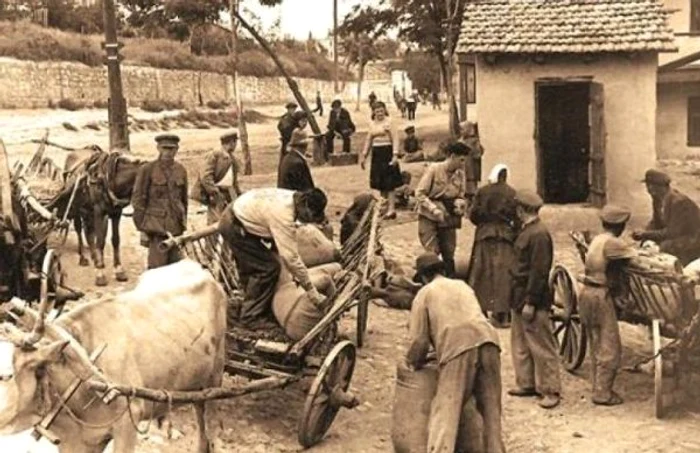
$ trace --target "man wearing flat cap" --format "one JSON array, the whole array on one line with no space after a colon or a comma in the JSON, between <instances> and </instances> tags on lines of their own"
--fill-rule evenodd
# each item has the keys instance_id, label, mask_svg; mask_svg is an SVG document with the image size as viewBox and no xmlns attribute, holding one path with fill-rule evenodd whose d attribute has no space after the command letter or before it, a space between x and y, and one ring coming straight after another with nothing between
<instances>
[{"instance_id":1,"label":"man wearing flat cap","mask_svg":"<svg viewBox=\"0 0 700 453\"><path fill-rule=\"evenodd\" d=\"M141 167L135 181L131 200L134 211L133 220L137 229L148 237L148 268L152 269L170 264L180 260L180 254L176 247L164 252L159 247L161 241L167 239L168 235L181 235L186 229L188 198L187 173L183 165L175 161L175 156L179 148L179 137L171 134L162 134L155 138L159 154L158 159Z\"/></svg>"},{"instance_id":2,"label":"man wearing flat cap","mask_svg":"<svg viewBox=\"0 0 700 453\"><path fill-rule=\"evenodd\" d=\"M645 231L635 231L632 236L636 240L650 240L658 243L661 251L676 256L684 266L700 257L700 207L686 195L670 187L671 179L666 173L653 169L646 171L644 180L648 193L652 196L653 210L652 218Z\"/></svg>"},{"instance_id":3,"label":"man wearing flat cap","mask_svg":"<svg viewBox=\"0 0 700 453\"><path fill-rule=\"evenodd\" d=\"M347 109L344 108L341 101L337 99L332 102L327 126L326 141L326 160L333 153L334 147L334 140L336 136L342 139L342 153L350 153L351 149L351 137L356 131L356 127L351 118L351 116Z\"/></svg>"},{"instance_id":4,"label":"man wearing flat cap","mask_svg":"<svg viewBox=\"0 0 700 453\"><path fill-rule=\"evenodd\" d=\"M543 202L537 194L531 191L521 190L516 193L516 212L522 227L514 243L515 259L511 274L512 278L511 295L511 311L512 315L511 332L512 354L517 387L508 391L509 396L526 397L536 396L540 398L539 404L542 408L549 409L556 407L560 401L561 386L559 368L559 359L549 317L551 302L548 280L553 260L553 242L550 234L538 215Z\"/></svg>"},{"instance_id":5,"label":"man wearing flat cap","mask_svg":"<svg viewBox=\"0 0 700 453\"><path fill-rule=\"evenodd\" d=\"M232 131L220 136L221 148L213 151L207 155L204 169L193 186L190 197L208 207L207 214L207 224L218 222L223 209L241 193L238 181L238 175L240 166L234 154L238 141L238 131ZM226 186L221 185L228 175L231 170L231 186Z\"/></svg>"},{"instance_id":6,"label":"man wearing flat cap","mask_svg":"<svg viewBox=\"0 0 700 453\"><path fill-rule=\"evenodd\" d=\"M311 189L315 187L309 166L305 156L310 140L306 134L302 129L297 129L293 132L287 151L284 156L280 165L278 179L278 188L299 191L303 191Z\"/></svg>"},{"instance_id":7,"label":"man wearing flat cap","mask_svg":"<svg viewBox=\"0 0 700 453\"><path fill-rule=\"evenodd\" d=\"M411 309L409 329L410 343L406 357L407 365L415 369L424 368L430 348L435 349L439 370L438 387L432 402L429 424L427 452L454 452L458 437L460 422L466 402L473 396L476 400L476 405L483 418L484 452L504 452L501 428L501 384L499 339L496 331L483 314L475 294L464 281L445 278L445 265L435 253L427 252L417 258L415 281L424 284L415 297Z\"/></svg>"},{"instance_id":8,"label":"man wearing flat cap","mask_svg":"<svg viewBox=\"0 0 700 453\"><path fill-rule=\"evenodd\" d=\"M631 213L627 208L612 205L606 205L599 214L604 231L593 239L589 245L585 260L585 273L582 290L579 297L579 311L586 334L591 354L591 372L593 391L592 400L594 404L610 406L621 404L623 400L613 390L614 381L620 365L621 355L621 344L619 328L617 321L614 298L620 296L622 291L623 268L637 252L619 238L624 230Z\"/></svg>"},{"instance_id":9,"label":"man wearing flat cap","mask_svg":"<svg viewBox=\"0 0 700 453\"><path fill-rule=\"evenodd\" d=\"M280 119L277 127L280 134L281 145L280 154L280 161L285 153L293 131L297 127L297 123L293 117L294 114L298 106L295 102L290 102L285 105L286 112Z\"/></svg>"}]
</instances>

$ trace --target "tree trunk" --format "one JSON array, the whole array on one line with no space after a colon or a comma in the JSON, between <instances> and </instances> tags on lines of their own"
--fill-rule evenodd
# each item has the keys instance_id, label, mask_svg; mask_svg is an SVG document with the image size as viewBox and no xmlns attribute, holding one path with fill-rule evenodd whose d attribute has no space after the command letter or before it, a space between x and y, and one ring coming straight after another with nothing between
<instances>
[{"instance_id":1,"label":"tree trunk","mask_svg":"<svg viewBox=\"0 0 700 453\"><path fill-rule=\"evenodd\" d=\"M238 88L237 66L238 60L238 35L237 31L238 27L236 20L239 4L239 0L230 0L230 8L232 21L231 40L231 51L233 63L233 74L232 72L234 97L236 103L238 115L238 122L239 138L241 145L241 150L243 157L243 175L253 175L252 165L247 128L244 115L244 110L243 105Z\"/></svg>"}]
</instances>

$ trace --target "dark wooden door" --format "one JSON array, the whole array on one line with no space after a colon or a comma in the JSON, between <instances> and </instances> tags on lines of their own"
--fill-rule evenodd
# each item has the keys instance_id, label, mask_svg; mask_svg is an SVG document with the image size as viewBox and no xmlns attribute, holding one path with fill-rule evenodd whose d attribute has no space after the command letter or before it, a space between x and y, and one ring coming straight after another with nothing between
<instances>
[{"instance_id":1,"label":"dark wooden door","mask_svg":"<svg viewBox=\"0 0 700 453\"><path fill-rule=\"evenodd\" d=\"M596 207L602 207L606 202L606 190L607 184L605 164L606 135L604 113L604 98L603 85L593 82L590 85L589 112L590 150L589 173L589 202Z\"/></svg>"}]
</instances>

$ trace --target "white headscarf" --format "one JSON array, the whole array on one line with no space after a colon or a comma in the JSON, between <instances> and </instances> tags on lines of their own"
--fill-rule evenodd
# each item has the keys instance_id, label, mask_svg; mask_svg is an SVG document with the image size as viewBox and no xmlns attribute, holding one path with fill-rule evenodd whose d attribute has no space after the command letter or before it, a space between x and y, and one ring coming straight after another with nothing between
<instances>
[{"instance_id":1,"label":"white headscarf","mask_svg":"<svg viewBox=\"0 0 700 453\"><path fill-rule=\"evenodd\" d=\"M488 179L489 183L493 184L498 182L498 178L501 171L506 170L509 174L509 170L508 167L504 164L498 164L494 166L489 174Z\"/></svg>"}]
</instances>

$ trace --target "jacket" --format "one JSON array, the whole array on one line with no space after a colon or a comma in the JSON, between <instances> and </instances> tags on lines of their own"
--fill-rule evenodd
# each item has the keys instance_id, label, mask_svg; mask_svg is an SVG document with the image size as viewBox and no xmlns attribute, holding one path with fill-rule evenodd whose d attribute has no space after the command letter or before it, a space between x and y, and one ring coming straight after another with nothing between
<instances>
[{"instance_id":1,"label":"jacket","mask_svg":"<svg viewBox=\"0 0 700 453\"><path fill-rule=\"evenodd\" d=\"M285 154L279 167L278 184L278 188L296 191L303 191L311 189L315 187L308 163L304 157L297 150L291 150Z\"/></svg>"},{"instance_id":2,"label":"jacket","mask_svg":"<svg viewBox=\"0 0 700 453\"><path fill-rule=\"evenodd\" d=\"M281 137L284 144L288 143L291 138L292 132L297 126L291 114L285 113L280 119L277 127Z\"/></svg>"},{"instance_id":3,"label":"jacket","mask_svg":"<svg viewBox=\"0 0 700 453\"><path fill-rule=\"evenodd\" d=\"M652 240L656 242L660 242L671 239L677 239L683 237L697 237L700 233L700 207L687 196L672 188L661 202L653 202L654 214L646 232L642 233L642 239Z\"/></svg>"},{"instance_id":4,"label":"jacket","mask_svg":"<svg viewBox=\"0 0 700 453\"><path fill-rule=\"evenodd\" d=\"M356 132L356 127L352 120L349 112L345 108L341 108L339 112L332 109L329 116L328 129L330 131L337 132L346 135L350 135Z\"/></svg>"},{"instance_id":5,"label":"jacket","mask_svg":"<svg viewBox=\"0 0 700 453\"><path fill-rule=\"evenodd\" d=\"M526 298L539 310L548 310L551 305L551 298L548 281L553 259L553 242L550 234L543 223L537 218L523 227L514 244L515 252L514 266L511 270L512 282L511 305L514 310L521 311Z\"/></svg>"},{"instance_id":6,"label":"jacket","mask_svg":"<svg viewBox=\"0 0 700 453\"><path fill-rule=\"evenodd\" d=\"M188 202L187 173L183 165L175 161L166 167L160 159L145 165L138 172L134 186L131 202L134 210L133 218L135 226L139 231L151 234L165 235L169 234L180 235L186 230L186 225Z\"/></svg>"},{"instance_id":7,"label":"jacket","mask_svg":"<svg viewBox=\"0 0 700 453\"><path fill-rule=\"evenodd\" d=\"M515 190L506 183L496 183L485 186L477 190L470 212L470 220L477 227L474 240L479 241L490 238L499 238L512 243L515 239L514 227L516 220L516 213Z\"/></svg>"},{"instance_id":8,"label":"jacket","mask_svg":"<svg viewBox=\"0 0 700 453\"><path fill-rule=\"evenodd\" d=\"M233 188L238 195L238 174L239 166L237 161L229 155L226 151L219 149L208 154L206 160L205 166L203 171L193 186L190 193L190 198L206 205L210 204L211 198L217 195L219 190L217 184L225 178L230 169L233 173Z\"/></svg>"}]
</instances>

